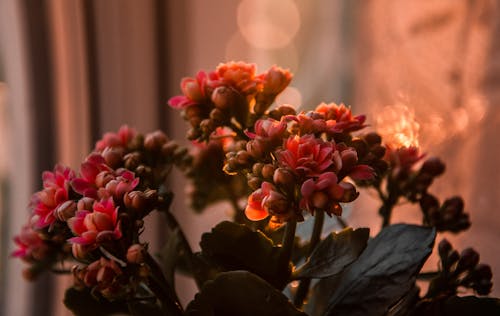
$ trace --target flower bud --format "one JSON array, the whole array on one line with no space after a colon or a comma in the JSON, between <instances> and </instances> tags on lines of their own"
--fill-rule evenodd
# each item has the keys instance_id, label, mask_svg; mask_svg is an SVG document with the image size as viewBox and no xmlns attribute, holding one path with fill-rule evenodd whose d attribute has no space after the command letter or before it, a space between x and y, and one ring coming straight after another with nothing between
<instances>
[{"instance_id":1,"label":"flower bud","mask_svg":"<svg viewBox=\"0 0 500 316\"><path fill-rule=\"evenodd\" d=\"M438 252L441 259L443 261L447 258L449 253L452 249L452 245L445 239L444 239L439 243L438 248Z\"/></svg>"},{"instance_id":2,"label":"flower bud","mask_svg":"<svg viewBox=\"0 0 500 316\"><path fill-rule=\"evenodd\" d=\"M266 179L272 179L274 174L275 168L272 164L265 164L262 168L261 173L263 178Z\"/></svg>"},{"instance_id":3,"label":"flower bud","mask_svg":"<svg viewBox=\"0 0 500 316\"><path fill-rule=\"evenodd\" d=\"M227 120L227 114L220 109L216 108L210 112L209 116L213 121L221 124Z\"/></svg>"},{"instance_id":4,"label":"flower bud","mask_svg":"<svg viewBox=\"0 0 500 316\"><path fill-rule=\"evenodd\" d=\"M54 214L58 220L62 221L66 221L70 218L74 216L77 209L77 204L73 201L71 200L67 200L69 201L66 201L60 205L55 209Z\"/></svg>"},{"instance_id":5,"label":"flower bud","mask_svg":"<svg viewBox=\"0 0 500 316\"><path fill-rule=\"evenodd\" d=\"M278 168L274 171L273 178L273 182L277 185L279 185L285 187L289 187L294 185L295 183L295 177L291 171L285 168Z\"/></svg>"},{"instance_id":6,"label":"flower bud","mask_svg":"<svg viewBox=\"0 0 500 316\"><path fill-rule=\"evenodd\" d=\"M130 170L133 170L137 168L141 162L142 158L141 159L141 154L138 152L132 152L128 154L127 154L123 157L125 169L126 168Z\"/></svg>"},{"instance_id":7,"label":"flower bud","mask_svg":"<svg viewBox=\"0 0 500 316\"><path fill-rule=\"evenodd\" d=\"M114 169L118 168L122 163L123 152L120 148L106 147L102 153L102 155L107 165Z\"/></svg>"},{"instance_id":8,"label":"flower bud","mask_svg":"<svg viewBox=\"0 0 500 316\"><path fill-rule=\"evenodd\" d=\"M224 86L220 86L215 89L212 94L211 98L213 103L214 103L215 107L221 110L227 110L231 107L240 102L241 96L237 91L229 87Z\"/></svg>"},{"instance_id":9,"label":"flower bud","mask_svg":"<svg viewBox=\"0 0 500 316\"><path fill-rule=\"evenodd\" d=\"M457 264L456 271L461 272L474 268L479 262L479 255L474 249L470 248L465 248L460 255L460 258Z\"/></svg>"},{"instance_id":10,"label":"flower bud","mask_svg":"<svg viewBox=\"0 0 500 316\"><path fill-rule=\"evenodd\" d=\"M238 163L238 164L242 165L246 165L250 161L251 157L249 153L247 151L241 150L236 154L236 159Z\"/></svg>"},{"instance_id":11,"label":"flower bud","mask_svg":"<svg viewBox=\"0 0 500 316\"><path fill-rule=\"evenodd\" d=\"M144 146L146 150L153 151L159 151L162 147L168 140L167 136L161 131L158 130L154 132L147 134L144 141Z\"/></svg>"},{"instance_id":12,"label":"flower bud","mask_svg":"<svg viewBox=\"0 0 500 316\"><path fill-rule=\"evenodd\" d=\"M77 206L77 210L91 210L93 209L93 205L95 201L93 198L87 197L83 197L78 201Z\"/></svg>"},{"instance_id":13,"label":"flower bud","mask_svg":"<svg viewBox=\"0 0 500 316\"><path fill-rule=\"evenodd\" d=\"M441 175L445 170L445 165L439 158L435 157L431 157L424 162L420 170L421 173L425 173L429 174L434 177Z\"/></svg>"},{"instance_id":14,"label":"flower bud","mask_svg":"<svg viewBox=\"0 0 500 316\"><path fill-rule=\"evenodd\" d=\"M135 244L131 246L130 246L127 251L126 258L129 263L138 264L140 264L144 262L145 256L145 250L143 246L139 244Z\"/></svg>"},{"instance_id":15,"label":"flower bud","mask_svg":"<svg viewBox=\"0 0 500 316\"><path fill-rule=\"evenodd\" d=\"M251 175L247 181L248 186L253 190L256 190L261 187L262 181L260 178L252 176Z\"/></svg>"},{"instance_id":16,"label":"flower bud","mask_svg":"<svg viewBox=\"0 0 500 316\"><path fill-rule=\"evenodd\" d=\"M173 156L173 155L175 151L179 146L176 141L169 141L163 145L162 148L162 152L163 156L168 157Z\"/></svg>"},{"instance_id":17,"label":"flower bud","mask_svg":"<svg viewBox=\"0 0 500 316\"><path fill-rule=\"evenodd\" d=\"M381 144L382 139L380 135L374 132L372 132L365 135L364 134L364 139L370 147L371 146Z\"/></svg>"}]
</instances>

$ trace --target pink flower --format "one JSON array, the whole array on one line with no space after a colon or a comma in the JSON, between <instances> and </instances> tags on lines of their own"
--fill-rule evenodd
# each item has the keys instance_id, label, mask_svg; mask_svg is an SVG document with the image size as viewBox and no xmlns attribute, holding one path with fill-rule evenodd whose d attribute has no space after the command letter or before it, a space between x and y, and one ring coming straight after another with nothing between
<instances>
[{"instance_id":1,"label":"pink flower","mask_svg":"<svg viewBox=\"0 0 500 316\"><path fill-rule=\"evenodd\" d=\"M324 132L326 130L327 124L324 118L320 115L314 112L309 112L305 114L303 113L293 116L287 116L287 119L291 120L296 121L296 128L298 128L298 132L302 135L307 134L316 134Z\"/></svg>"},{"instance_id":2,"label":"pink flower","mask_svg":"<svg viewBox=\"0 0 500 316\"><path fill-rule=\"evenodd\" d=\"M72 181L74 177L74 172L68 168L57 164L53 172L45 171L42 175L44 189L34 194L32 198L31 204L33 208L33 213L36 219L35 228L44 228L54 223L56 219L54 212L60 205L69 199L70 181Z\"/></svg>"},{"instance_id":3,"label":"pink flower","mask_svg":"<svg viewBox=\"0 0 500 316\"><path fill-rule=\"evenodd\" d=\"M86 197L97 198L97 190L101 183L97 183L98 175L101 174L100 179L103 175L102 172L108 173L112 173L112 169L106 165L105 161L101 154L97 153L91 153L81 165L80 172L81 177L73 179L71 182L71 185L74 191Z\"/></svg>"},{"instance_id":4,"label":"pink flower","mask_svg":"<svg viewBox=\"0 0 500 316\"><path fill-rule=\"evenodd\" d=\"M293 76L289 71L276 66L272 66L264 75L263 80L263 93L269 95L276 95L282 92L289 84Z\"/></svg>"},{"instance_id":5,"label":"pink flower","mask_svg":"<svg viewBox=\"0 0 500 316\"><path fill-rule=\"evenodd\" d=\"M327 125L328 131L335 133L350 132L354 131L359 130L365 127L364 123L366 119L365 115L352 116L351 110L343 104L338 105L334 103L327 104L323 103L318 105L315 111L324 115Z\"/></svg>"},{"instance_id":6,"label":"pink flower","mask_svg":"<svg viewBox=\"0 0 500 316\"><path fill-rule=\"evenodd\" d=\"M115 133L109 132L105 133L101 140L97 141L94 149L101 152L108 147L114 148L118 147L119 148L126 148L128 144L133 138L137 133L135 129L131 128L126 125L120 127L119 132Z\"/></svg>"},{"instance_id":7,"label":"pink flower","mask_svg":"<svg viewBox=\"0 0 500 316\"><path fill-rule=\"evenodd\" d=\"M93 211L83 210L77 211L76 216L68 220L68 225L73 233L77 237L70 238L69 241L74 244L86 246L94 246L101 241L114 240L121 238L122 234L120 228L120 224L118 220L118 207L116 207L112 198L93 203Z\"/></svg>"},{"instance_id":8,"label":"pink flower","mask_svg":"<svg viewBox=\"0 0 500 316\"><path fill-rule=\"evenodd\" d=\"M199 71L195 78L190 77L186 77L181 80L181 90L183 93L183 95L179 95L171 98L168 102L170 106L176 109L183 109L190 106L198 103L202 103L208 100L208 95L206 91L208 76L204 71Z\"/></svg>"},{"instance_id":9,"label":"pink flower","mask_svg":"<svg viewBox=\"0 0 500 316\"><path fill-rule=\"evenodd\" d=\"M326 142L310 134L299 137L296 135L288 138L283 145L284 149L278 152L278 160L281 165L289 168L299 175L312 176L318 176L331 166L334 164L336 149L334 144L330 142ZM340 158L337 151L337 160Z\"/></svg>"},{"instance_id":10,"label":"pink flower","mask_svg":"<svg viewBox=\"0 0 500 316\"><path fill-rule=\"evenodd\" d=\"M247 136L252 139L266 139L273 140L282 139L284 134L286 133L287 125L285 121L279 121L269 118L265 119L261 119L257 120L254 126L255 133L246 132Z\"/></svg>"},{"instance_id":11,"label":"pink flower","mask_svg":"<svg viewBox=\"0 0 500 316\"><path fill-rule=\"evenodd\" d=\"M281 222L287 220L293 213L290 208L290 203L286 197L282 194L269 182L263 182L260 188L253 192L249 197L247 206L245 210L245 215L251 220L256 221L261 220L272 214L276 218Z\"/></svg>"},{"instance_id":12,"label":"pink flower","mask_svg":"<svg viewBox=\"0 0 500 316\"><path fill-rule=\"evenodd\" d=\"M104 198L113 197L117 201L121 201L124 195L129 192L133 190L139 183L140 179L135 177L134 173L126 169L119 169L115 178L106 183L105 187L99 189L98 194L100 198Z\"/></svg>"},{"instance_id":13,"label":"pink flower","mask_svg":"<svg viewBox=\"0 0 500 316\"><path fill-rule=\"evenodd\" d=\"M422 159L425 155L420 153L419 148L414 146L409 147L405 147L393 148L389 146L386 146L386 151L384 159L388 162L396 173L400 173L401 172L405 173L410 171L416 163Z\"/></svg>"},{"instance_id":14,"label":"pink flower","mask_svg":"<svg viewBox=\"0 0 500 316\"><path fill-rule=\"evenodd\" d=\"M329 215L333 214L340 216L342 212L342 209L339 202L352 202L359 194L351 183L343 182L338 183L338 179L335 173L331 172L325 172L316 179L309 179L304 182L301 187L301 192L302 198L299 205L313 214L316 209L324 210Z\"/></svg>"},{"instance_id":15,"label":"pink flower","mask_svg":"<svg viewBox=\"0 0 500 316\"><path fill-rule=\"evenodd\" d=\"M30 225L23 226L20 234L14 237L14 241L18 248L11 255L15 257L18 257L27 262L30 262L43 260L49 251L49 247L44 241L41 237L39 233L34 230Z\"/></svg>"}]
</instances>

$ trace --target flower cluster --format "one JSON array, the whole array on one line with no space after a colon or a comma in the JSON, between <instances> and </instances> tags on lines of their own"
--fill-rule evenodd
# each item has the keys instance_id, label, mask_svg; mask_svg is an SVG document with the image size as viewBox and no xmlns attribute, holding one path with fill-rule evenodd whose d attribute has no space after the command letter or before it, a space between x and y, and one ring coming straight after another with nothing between
<instances>
[{"instance_id":1,"label":"flower cluster","mask_svg":"<svg viewBox=\"0 0 500 316\"><path fill-rule=\"evenodd\" d=\"M395 204L401 196L413 203L418 203L423 213L423 224L435 227L438 231L445 231L458 232L466 229L470 226L469 215L464 212L464 205L463 200L459 197L455 197L448 199L441 205L436 197L428 191L435 178L444 173L445 169L444 163L438 157L430 157L424 160L425 155L420 152L419 148L415 147L401 147L393 149L391 146L387 146L385 158L389 166L389 171L387 175L386 192L386 196L383 196L386 204ZM380 182L375 185L381 190L381 184Z\"/></svg>"},{"instance_id":2,"label":"flower cluster","mask_svg":"<svg viewBox=\"0 0 500 316\"><path fill-rule=\"evenodd\" d=\"M189 139L208 140L210 136L218 127L227 126L240 130L250 125L256 116L263 114L274 101L277 95L284 90L291 80L292 75L287 71L275 66L263 73L257 75L255 65L242 62L229 62L218 66L215 70L209 73L199 71L195 78L188 77L181 80L181 89L183 94L170 99L168 103L174 108L183 110L183 117L190 123L191 128L187 135Z\"/></svg>"},{"instance_id":3,"label":"flower cluster","mask_svg":"<svg viewBox=\"0 0 500 316\"><path fill-rule=\"evenodd\" d=\"M353 117L350 110L345 105L320 104L314 111L296 114L291 111L289 106L278 107L274 113L287 113L278 119L269 117L260 119L255 123L252 131L246 131L249 138L245 149L237 152L228 153L228 159L225 168L226 172L244 172L247 176L249 185L254 191L250 194L245 212L250 220L261 220L270 215L272 221L280 223L292 220L303 220L303 210L313 214L318 210L339 216L342 210L340 203L352 202L358 195L355 187L351 182L345 181L347 176L355 181L372 179L374 175L373 168L366 164L360 164L356 149L349 144L354 140L349 132L363 128L364 116Z\"/></svg>"},{"instance_id":4,"label":"flower cluster","mask_svg":"<svg viewBox=\"0 0 500 316\"><path fill-rule=\"evenodd\" d=\"M32 279L39 272L45 269L55 268L59 262L76 260L79 264L74 270L76 284L86 285L104 296L111 298L133 292L136 283L127 281L135 278L130 274L138 272L139 262L127 262L127 254L130 247L138 244L140 234L143 229L143 218L154 209L165 207L165 198L158 193L158 188L163 187L170 165L176 164L182 167L188 158L185 151L159 131L142 136L124 125L117 133L106 133L102 139L97 142L93 152L87 156L77 172L57 164L52 172L43 172L43 189L33 195L31 206L31 217L15 240L18 248L12 254L31 264L24 274ZM145 276L143 268L140 276Z\"/></svg>"},{"instance_id":5,"label":"flower cluster","mask_svg":"<svg viewBox=\"0 0 500 316\"><path fill-rule=\"evenodd\" d=\"M490 293L492 286L492 273L491 268L487 265L479 262L480 258L479 254L472 248L466 248L459 254L445 238L438 244L438 250L441 261L441 269L438 277L432 280L426 297L433 297L439 295L453 295L457 293L457 287L472 288L478 295L486 295Z\"/></svg>"}]
</instances>

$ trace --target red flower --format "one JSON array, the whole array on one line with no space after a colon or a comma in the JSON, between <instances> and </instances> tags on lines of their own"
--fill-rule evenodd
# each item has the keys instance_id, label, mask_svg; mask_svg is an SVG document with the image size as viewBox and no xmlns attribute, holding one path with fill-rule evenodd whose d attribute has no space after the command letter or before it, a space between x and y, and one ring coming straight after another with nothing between
<instances>
[{"instance_id":1,"label":"red flower","mask_svg":"<svg viewBox=\"0 0 500 316\"><path fill-rule=\"evenodd\" d=\"M342 215L342 209L339 202L352 202L359 194L351 183L343 182L338 183L338 179L335 173L331 172L325 172L316 179L309 179L304 182L301 187L301 192L302 198L299 205L313 214L315 209L319 209L323 210L329 215L334 214L338 216Z\"/></svg>"},{"instance_id":2,"label":"red flower","mask_svg":"<svg viewBox=\"0 0 500 316\"><path fill-rule=\"evenodd\" d=\"M101 241L113 239L115 240L121 238L122 234L120 229L120 225L118 219L118 209L115 205L112 198L93 203L93 211L83 210L77 211L76 216L68 220L68 225L76 237L70 238L69 241L74 244L86 246L91 246L95 245Z\"/></svg>"},{"instance_id":3,"label":"red flower","mask_svg":"<svg viewBox=\"0 0 500 316\"><path fill-rule=\"evenodd\" d=\"M258 139L274 140L281 139L286 132L287 126L286 121L279 121L269 118L265 119L258 119L254 125L255 134L247 131L246 133L249 138L253 139L257 138Z\"/></svg>"},{"instance_id":4,"label":"red flower","mask_svg":"<svg viewBox=\"0 0 500 316\"><path fill-rule=\"evenodd\" d=\"M406 147L400 147L395 149L390 147L391 146L386 146L386 153L384 159L392 166L393 170L406 172L410 170L416 163L422 159L425 155L420 153L419 148L414 146Z\"/></svg>"},{"instance_id":5,"label":"red flower","mask_svg":"<svg viewBox=\"0 0 500 316\"><path fill-rule=\"evenodd\" d=\"M14 237L14 241L18 248L12 254L12 256L20 258L25 261L30 262L43 260L49 251L49 247L48 246L41 237L39 233L34 230L30 225L23 226L20 234Z\"/></svg>"},{"instance_id":6,"label":"red flower","mask_svg":"<svg viewBox=\"0 0 500 316\"><path fill-rule=\"evenodd\" d=\"M291 136L285 141L283 150L278 152L278 160L281 165L288 167L296 173L300 175L311 176L318 176L331 166L334 164L334 159L340 159L340 158L334 144L330 142L326 142L310 134L303 136ZM337 156L333 154L337 152Z\"/></svg>"},{"instance_id":7,"label":"red flower","mask_svg":"<svg viewBox=\"0 0 500 316\"><path fill-rule=\"evenodd\" d=\"M135 177L133 172L125 169L119 169L115 178L106 183L105 187L99 189L98 194L100 198L104 198L113 197L117 201L121 201L124 195L129 192L133 190L139 183L140 179Z\"/></svg>"},{"instance_id":8,"label":"red flower","mask_svg":"<svg viewBox=\"0 0 500 316\"><path fill-rule=\"evenodd\" d=\"M54 212L60 205L68 200L69 196L70 182L74 177L74 172L68 168L57 164L53 172L45 171L42 176L44 189L34 194L31 203L36 221L35 228L44 228L54 223L56 219Z\"/></svg>"},{"instance_id":9,"label":"red flower","mask_svg":"<svg viewBox=\"0 0 500 316\"><path fill-rule=\"evenodd\" d=\"M126 125L120 127L119 132L115 133L109 132L105 133L101 140L97 141L95 146L95 150L102 151L108 147L117 148L115 147L122 148L126 148L128 144L137 133L135 129L131 128Z\"/></svg>"},{"instance_id":10,"label":"red flower","mask_svg":"<svg viewBox=\"0 0 500 316\"><path fill-rule=\"evenodd\" d=\"M327 125L328 131L335 133L350 132L354 131L359 130L365 127L364 123L366 119L365 115L352 116L351 110L343 104L338 105L334 103L327 104L323 103L318 105L315 111L323 114L325 118Z\"/></svg>"},{"instance_id":11,"label":"red flower","mask_svg":"<svg viewBox=\"0 0 500 316\"><path fill-rule=\"evenodd\" d=\"M96 181L103 178L102 172L108 173L112 173L112 169L106 165L105 160L100 153L91 153L81 165L80 172L80 178L76 178L71 181L71 185L74 191L86 197L97 198L97 189L103 184ZM102 175L98 178L99 173Z\"/></svg>"},{"instance_id":12,"label":"red flower","mask_svg":"<svg viewBox=\"0 0 500 316\"><path fill-rule=\"evenodd\" d=\"M187 107L198 103L202 103L208 100L206 91L205 91L207 84L208 79L207 74L203 71L199 71L195 78L190 77L186 77L181 80L181 88L183 95L176 96L169 99L168 104L172 107L178 109L183 109Z\"/></svg>"},{"instance_id":13,"label":"red flower","mask_svg":"<svg viewBox=\"0 0 500 316\"><path fill-rule=\"evenodd\" d=\"M268 182L263 182L260 188L253 192L249 197L247 206L245 210L245 215L251 220L256 221L261 220L272 214L280 222L287 220L293 212L291 212L288 199L282 194L278 192L274 186Z\"/></svg>"},{"instance_id":14,"label":"red flower","mask_svg":"<svg viewBox=\"0 0 500 316\"><path fill-rule=\"evenodd\" d=\"M263 76L263 94L270 95L276 95L282 92L289 84L293 76L289 71L276 66L272 66Z\"/></svg>"}]
</instances>

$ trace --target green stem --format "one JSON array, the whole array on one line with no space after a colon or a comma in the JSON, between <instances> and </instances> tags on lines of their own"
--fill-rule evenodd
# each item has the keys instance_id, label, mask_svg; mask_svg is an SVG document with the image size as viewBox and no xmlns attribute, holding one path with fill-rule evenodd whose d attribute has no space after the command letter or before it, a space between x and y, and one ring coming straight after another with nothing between
<instances>
[{"instance_id":1,"label":"green stem","mask_svg":"<svg viewBox=\"0 0 500 316\"><path fill-rule=\"evenodd\" d=\"M187 267L193 274L194 279L199 290L203 284L203 282L199 276L199 272L197 271L195 262L195 258L194 254L184 233L176 219L168 210L163 212L167 218L167 224L169 228L174 232L177 228L179 239L180 244L184 252L187 257Z\"/></svg>"},{"instance_id":2,"label":"green stem","mask_svg":"<svg viewBox=\"0 0 500 316\"><path fill-rule=\"evenodd\" d=\"M170 285L166 279L160 267L155 259L146 251L145 262L150 269L152 274L149 278L149 285L151 289L161 302L162 305L162 309L170 311L167 315L170 315L170 312L174 312L174 315L182 315L182 308L179 300L174 289Z\"/></svg>"},{"instance_id":3,"label":"green stem","mask_svg":"<svg viewBox=\"0 0 500 316\"><path fill-rule=\"evenodd\" d=\"M284 271L288 271L289 266L292 254L294 244L296 227L297 223L295 219L293 219L286 224L285 230L282 243L281 256L281 264L280 264Z\"/></svg>"},{"instance_id":4,"label":"green stem","mask_svg":"<svg viewBox=\"0 0 500 316\"><path fill-rule=\"evenodd\" d=\"M314 222L313 230L311 235L307 257L309 257L312 253L321 239L321 235L323 227L324 221L324 211L316 211ZM293 303L297 308L301 308L303 304L304 300L307 296L310 287L311 279L307 278L300 281L299 285L297 289Z\"/></svg>"}]
</instances>

